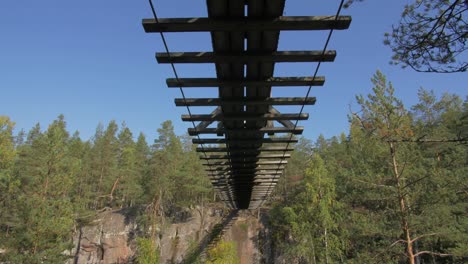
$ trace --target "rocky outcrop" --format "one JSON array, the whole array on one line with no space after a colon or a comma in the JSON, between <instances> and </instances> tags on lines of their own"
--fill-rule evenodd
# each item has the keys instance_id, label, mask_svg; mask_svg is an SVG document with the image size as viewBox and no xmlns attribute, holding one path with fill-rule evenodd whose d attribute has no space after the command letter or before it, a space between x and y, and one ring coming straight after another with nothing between
<instances>
[{"instance_id":1,"label":"rocky outcrop","mask_svg":"<svg viewBox=\"0 0 468 264\"><path fill-rule=\"evenodd\" d=\"M215 225L221 222L227 212L218 206L210 207L197 207L191 210L183 210L178 213L181 217L176 214L173 223L166 227L160 236L158 242L161 252L160 259L161 263L181 263L194 251L198 248L204 248L207 242L206 237L209 236Z\"/></svg>"},{"instance_id":2,"label":"rocky outcrop","mask_svg":"<svg viewBox=\"0 0 468 264\"><path fill-rule=\"evenodd\" d=\"M236 242L240 264L261 263L281 263L281 257L277 256L272 248L268 226L267 211L242 211L229 213L220 205L212 205L207 207L197 207L190 209L180 209L174 210L170 213L156 239L156 243L159 247L161 254L159 263L179 263L204 255L207 249L221 239ZM97 219L78 230L75 239L75 249L71 252L74 257L67 264L133 263L137 249L136 237L145 233L138 224L137 217L142 214L144 209L132 208L117 210L111 210L100 213Z\"/></svg>"},{"instance_id":3,"label":"rocky outcrop","mask_svg":"<svg viewBox=\"0 0 468 264\"><path fill-rule=\"evenodd\" d=\"M133 263L136 251L136 236L145 232L137 225L137 217L143 210L136 208L129 208L127 209L106 211L99 214L95 220L79 229L75 235L74 244L74 248L71 253L73 257L67 264L84 264ZM219 206L211 206L209 207L196 207L192 209L184 209L174 210L165 221L166 223L156 240L161 252L160 263L181 263L187 255L194 249L200 246L199 244L206 235L210 233L214 226L221 221L226 212Z\"/></svg>"},{"instance_id":4,"label":"rocky outcrop","mask_svg":"<svg viewBox=\"0 0 468 264\"><path fill-rule=\"evenodd\" d=\"M106 211L99 214L99 217L86 226L81 227L78 231L74 243L76 248L72 252L75 258L68 263L76 264L87 264L91 263L95 264L108 263L131 263L136 250L136 245L134 239L138 229L135 219L132 214L133 209L123 209L114 211Z\"/></svg>"}]
</instances>

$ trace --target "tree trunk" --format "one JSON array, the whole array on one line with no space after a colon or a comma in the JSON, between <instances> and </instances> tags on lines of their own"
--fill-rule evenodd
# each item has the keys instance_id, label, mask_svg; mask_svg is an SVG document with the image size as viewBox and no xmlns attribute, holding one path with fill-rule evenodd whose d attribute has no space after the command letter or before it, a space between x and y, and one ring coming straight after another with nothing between
<instances>
[{"instance_id":1,"label":"tree trunk","mask_svg":"<svg viewBox=\"0 0 468 264\"><path fill-rule=\"evenodd\" d=\"M98 185L97 194L98 198L101 194L102 183L103 181L104 167L102 166L101 165L100 177ZM97 209L99 205L99 202L97 198L96 197L95 204L95 208L93 209Z\"/></svg>"},{"instance_id":2,"label":"tree trunk","mask_svg":"<svg viewBox=\"0 0 468 264\"><path fill-rule=\"evenodd\" d=\"M413 243L411 239L410 229L408 221L408 209L403 192L401 183L400 178L401 176L398 167L398 163L396 157L396 148L393 142L389 142L390 151L392 159L392 166L395 179L397 186L398 196L400 208L401 216L401 227L404 234L405 240L407 247L406 249L409 263L411 264L415 264L414 257L413 247Z\"/></svg>"},{"instance_id":3,"label":"tree trunk","mask_svg":"<svg viewBox=\"0 0 468 264\"><path fill-rule=\"evenodd\" d=\"M327 232L327 228L324 228L324 235L325 251L325 258L326 264L330 263L329 261L328 246Z\"/></svg>"},{"instance_id":4,"label":"tree trunk","mask_svg":"<svg viewBox=\"0 0 468 264\"><path fill-rule=\"evenodd\" d=\"M112 187L111 191L109 195L109 206L112 207L111 205L113 200L113 194L116 188L121 177L119 176L115 181Z\"/></svg>"}]
</instances>

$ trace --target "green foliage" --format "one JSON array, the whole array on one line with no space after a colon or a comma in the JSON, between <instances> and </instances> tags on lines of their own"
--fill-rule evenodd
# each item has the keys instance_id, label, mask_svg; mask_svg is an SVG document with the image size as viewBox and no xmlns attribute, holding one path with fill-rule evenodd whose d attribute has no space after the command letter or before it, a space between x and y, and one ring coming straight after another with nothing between
<instances>
[{"instance_id":1,"label":"green foliage","mask_svg":"<svg viewBox=\"0 0 468 264\"><path fill-rule=\"evenodd\" d=\"M442 73L465 72L468 68L468 64L464 53L466 52L467 24L466 13L468 9L467 4L465 0L414 0L406 4L402 12L400 21L398 25L393 25L391 33L385 33L385 39L384 44L389 46L393 53L390 64L400 65L404 68L409 67L419 72L435 72ZM347 0L344 7L348 7L355 2L362 2L366 0Z\"/></svg>"},{"instance_id":2,"label":"green foliage","mask_svg":"<svg viewBox=\"0 0 468 264\"><path fill-rule=\"evenodd\" d=\"M146 176L147 188L146 193L148 201L157 197L159 201L163 201L169 205L188 206L195 204L200 204L208 199L212 191L209 180L206 176L202 165L195 150L195 146L191 145L190 138L176 136L171 121L165 121L158 130L159 136L152 147L153 151L149 161L149 172Z\"/></svg>"},{"instance_id":3,"label":"green foliage","mask_svg":"<svg viewBox=\"0 0 468 264\"><path fill-rule=\"evenodd\" d=\"M328 139L321 137L310 147L297 149L288 164L295 164L306 160L308 168L296 171L286 170L285 178L290 179L290 173L302 175L303 181L295 184L284 182L286 192L276 192L277 198L270 215L275 247L288 254L291 261L313 263L408 263L408 249L404 231L403 220L407 223L415 262L424 263L462 263L467 256L467 224L466 211L468 207L465 182L468 182L468 153L466 144L468 121L468 103L461 100L458 96L445 94L438 98L431 91L419 90L420 102L407 111L395 94L395 90L382 73L377 72L372 81L374 87L370 95L356 97L361 111L350 116L350 134ZM324 231L326 226L330 247L335 247L327 258L324 246ZM393 164L397 169L396 175Z\"/></svg>"},{"instance_id":4,"label":"green foliage","mask_svg":"<svg viewBox=\"0 0 468 264\"><path fill-rule=\"evenodd\" d=\"M140 134L135 142L131 131L124 124L120 127L112 120L105 129L99 124L93 140L83 142L76 131L71 137L66 129L64 117L60 116L42 133L39 123L28 132L26 139L23 132L15 138L13 134L14 123L2 115L0 119L0 248L6 250L6 254L0 254L0 261L9 261L13 263L62 263L70 257L63 253L71 249L73 231L77 226L92 220L96 213L105 207L116 208L145 204L150 204L148 218L154 231L164 215L166 206L181 205L193 205L207 200L211 193L210 184L203 172L203 168L196 154L195 149L188 139L182 142L181 137L176 136L170 121L165 122L159 130L160 135L153 148L148 147L144 134ZM142 239L141 246L144 250L148 250L148 244ZM149 256L149 263L155 263L147 251L145 256Z\"/></svg>"},{"instance_id":5,"label":"green foliage","mask_svg":"<svg viewBox=\"0 0 468 264\"><path fill-rule=\"evenodd\" d=\"M395 95L395 90L382 73L377 72L372 79L373 89L370 95L356 97L361 110L351 115L349 133L327 139L321 136L314 142L301 138L276 191L270 216L274 246L288 255L290 262L323 263L405 263L409 251L419 263L462 263L468 256L467 235L468 231L467 210L468 154L466 142L468 135L468 102L454 95L445 94L439 98L432 92L419 90L419 103L408 110ZM201 204L209 200L213 192L191 140L187 135L177 136L170 121L163 122L153 145L149 146L144 135L140 133L135 143L132 132L124 124L119 128L113 120L105 127L99 125L92 140L82 141L77 132L70 136L63 116L59 116L44 132L38 123L26 134L13 135L14 123L7 117L0 116L0 248L6 250L6 254L0 254L0 262L21 263L62 263L70 257L65 254L71 247L72 235L76 226L92 219L96 212L106 207L117 208L145 204L148 212L140 217L143 227L151 227L153 238L164 225L165 214L171 207ZM236 245L223 241L209 253L208 263L238 263ZM138 239L138 263L157 263L158 251L151 239ZM213 236L222 231L220 225L212 229ZM413 248L408 248L408 236Z\"/></svg>"},{"instance_id":6,"label":"green foliage","mask_svg":"<svg viewBox=\"0 0 468 264\"><path fill-rule=\"evenodd\" d=\"M237 253L237 247L235 242L220 241L216 246L208 250L208 254L206 264L235 264L239 263L239 259Z\"/></svg>"},{"instance_id":7,"label":"green foliage","mask_svg":"<svg viewBox=\"0 0 468 264\"><path fill-rule=\"evenodd\" d=\"M137 248L136 263L141 264L156 264L160 263L159 256L159 251L155 243L155 241L149 238L137 238Z\"/></svg>"},{"instance_id":8,"label":"green foliage","mask_svg":"<svg viewBox=\"0 0 468 264\"><path fill-rule=\"evenodd\" d=\"M342 218L340 214L341 205L336 199L334 180L325 167L324 161L318 155L314 154L311 158L308 168L305 171L305 178L283 202L277 205L272 209L270 218L271 224L275 230L274 237L277 244L291 257L299 261L305 261L309 263L327 263L339 261L342 257L345 247L346 233L338 227L342 224Z\"/></svg>"}]
</instances>

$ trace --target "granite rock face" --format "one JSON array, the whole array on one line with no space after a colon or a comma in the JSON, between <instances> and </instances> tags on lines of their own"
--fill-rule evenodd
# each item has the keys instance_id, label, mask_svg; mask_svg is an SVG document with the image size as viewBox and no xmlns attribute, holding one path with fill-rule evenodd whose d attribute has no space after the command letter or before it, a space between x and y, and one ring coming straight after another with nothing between
<instances>
[{"instance_id":1,"label":"granite rock face","mask_svg":"<svg viewBox=\"0 0 468 264\"><path fill-rule=\"evenodd\" d=\"M161 251L160 263L182 263L195 253L198 256L206 256L206 250L219 240L234 241L237 246L237 251L241 264L260 263L289 263L284 258L274 251L274 247L271 243L271 235L268 226L268 211L239 211L233 216L220 205L216 204L211 206L180 209L174 209L164 221L156 239L156 243ZM145 233L137 223L137 216L144 211L140 208L127 208L119 210L109 210L100 213L96 220L78 230L74 240L74 249L69 253L74 257L66 264L81 264L134 263L137 249L136 237ZM215 229L222 230L216 238L211 239Z\"/></svg>"},{"instance_id":2,"label":"granite rock face","mask_svg":"<svg viewBox=\"0 0 468 264\"><path fill-rule=\"evenodd\" d=\"M136 248L136 236L144 233L137 224L135 212L138 208L128 208L126 209L105 211L99 214L97 219L77 231L74 240L74 248L71 252L73 258L66 264L82 264L133 263L135 258ZM218 207L196 207L192 209L179 209L170 213L169 219L165 220L163 231L159 233L156 243L159 247L161 251L160 263L181 263L185 257L193 248L197 247L202 239L212 230L213 226L220 222L225 212Z\"/></svg>"},{"instance_id":3,"label":"granite rock face","mask_svg":"<svg viewBox=\"0 0 468 264\"><path fill-rule=\"evenodd\" d=\"M198 247L204 247L202 239L209 235L214 226L221 221L225 213L224 210L214 207L196 207L191 210L185 210L180 213L181 217L176 216L173 222L163 231L159 241L158 241L161 252L160 259L161 263L182 263L187 256L192 251Z\"/></svg>"},{"instance_id":4,"label":"granite rock face","mask_svg":"<svg viewBox=\"0 0 468 264\"><path fill-rule=\"evenodd\" d=\"M129 210L108 211L100 213L98 218L88 225L81 228L75 238L75 248L72 253L75 258L68 263L79 264L87 264L91 263L95 264L108 263L131 263L136 249L134 238L137 230L137 226L135 220L130 215Z\"/></svg>"}]
</instances>

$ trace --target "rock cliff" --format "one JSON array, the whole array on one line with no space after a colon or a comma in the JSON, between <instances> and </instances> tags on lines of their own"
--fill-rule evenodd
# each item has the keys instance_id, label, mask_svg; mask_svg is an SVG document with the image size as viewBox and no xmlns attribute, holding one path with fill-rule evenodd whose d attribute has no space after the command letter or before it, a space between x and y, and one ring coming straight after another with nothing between
<instances>
[{"instance_id":1,"label":"rock cliff","mask_svg":"<svg viewBox=\"0 0 468 264\"><path fill-rule=\"evenodd\" d=\"M243 211L230 214L217 204L206 207L197 207L190 209L180 209L173 212L160 232L156 242L161 252L160 263L182 263L192 256L203 255L207 249L221 239L236 242L239 258L242 264L253 263L272 263L264 253L269 253L269 248L265 243L267 234L265 230L261 215L256 212ZM106 211L99 214L95 220L77 230L74 241L75 247L71 253L74 257L68 264L134 263L136 249L136 237L144 233L137 222L138 208L129 208L118 210Z\"/></svg>"}]
</instances>

